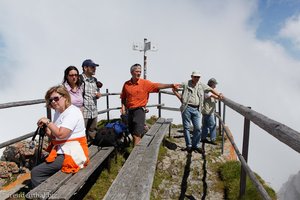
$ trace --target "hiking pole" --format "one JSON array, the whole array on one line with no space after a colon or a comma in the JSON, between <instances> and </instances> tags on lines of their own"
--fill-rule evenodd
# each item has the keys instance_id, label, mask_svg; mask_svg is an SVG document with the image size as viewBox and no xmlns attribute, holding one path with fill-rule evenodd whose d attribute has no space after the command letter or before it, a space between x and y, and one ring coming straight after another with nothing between
<instances>
[{"instance_id":1,"label":"hiking pole","mask_svg":"<svg viewBox=\"0 0 300 200\"><path fill-rule=\"evenodd\" d=\"M37 165L41 163L42 158L41 157L43 146L44 137L46 132L46 125L43 125L43 127L39 128L38 135L39 133L39 140L37 153L36 162Z\"/></svg>"},{"instance_id":2,"label":"hiking pole","mask_svg":"<svg viewBox=\"0 0 300 200\"><path fill-rule=\"evenodd\" d=\"M32 149L35 147L35 139L38 134L39 130L39 128L38 126L34 134L30 143L29 148Z\"/></svg>"}]
</instances>

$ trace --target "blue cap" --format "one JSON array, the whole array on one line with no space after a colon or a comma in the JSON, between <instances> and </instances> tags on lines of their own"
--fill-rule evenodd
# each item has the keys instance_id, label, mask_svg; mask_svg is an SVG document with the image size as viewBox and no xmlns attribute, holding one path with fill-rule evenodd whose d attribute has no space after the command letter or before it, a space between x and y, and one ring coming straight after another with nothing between
<instances>
[{"instance_id":1,"label":"blue cap","mask_svg":"<svg viewBox=\"0 0 300 200\"><path fill-rule=\"evenodd\" d=\"M100 65L95 63L94 64L93 60L89 59L88 59L84 60L84 62L82 63L82 67L86 66L89 67L97 67Z\"/></svg>"}]
</instances>

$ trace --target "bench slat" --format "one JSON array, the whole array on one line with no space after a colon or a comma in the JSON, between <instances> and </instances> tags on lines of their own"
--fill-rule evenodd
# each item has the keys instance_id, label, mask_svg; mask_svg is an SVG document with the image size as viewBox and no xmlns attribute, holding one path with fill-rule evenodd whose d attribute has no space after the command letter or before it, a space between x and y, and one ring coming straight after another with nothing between
<instances>
[{"instance_id":1,"label":"bench slat","mask_svg":"<svg viewBox=\"0 0 300 200\"><path fill-rule=\"evenodd\" d=\"M36 199L40 200L47 199L66 181L70 178L71 178L73 174L68 174L61 171L59 171L53 175L46 180L37 187L33 189L29 192L26 194L26 198L29 199ZM97 153L98 149L99 148L93 145L89 147L89 155L91 158Z\"/></svg>"},{"instance_id":2,"label":"bench slat","mask_svg":"<svg viewBox=\"0 0 300 200\"><path fill-rule=\"evenodd\" d=\"M136 175L137 172L140 164L140 162L142 162L144 155L144 153L148 145L151 141L154 134L158 131L161 126L161 124L155 123L143 137L140 143L134 147L128 158L110 187L105 196L104 199L110 200L113 199L118 199L122 200L126 199L128 194L130 191L132 185L132 181Z\"/></svg>"},{"instance_id":3,"label":"bench slat","mask_svg":"<svg viewBox=\"0 0 300 200\"><path fill-rule=\"evenodd\" d=\"M167 131L171 121L171 119L167 119L159 118L156 122L143 137L139 145L135 146L133 150L123 166L118 175L109 189L104 198L106 200L115 199L113 200L140 199L149 199L155 171L159 147L164 136Z\"/></svg>"},{"instance_id":4,"label":"bench slat","mask_svg":"<svg viewBox=\"0 0 300 200\"><path fill-rule=\"evenodd\" d=\"M100 165L111 153L114 149L114 147L107 147L103 148L100 148L102 149L98 152L96 154L91 160L91 161L87 167L79 173L74 174L71 178L60 187L49 199L67 199L71 198L76 191L83 185L90 176Z\"/></svg>"},{"instance_id":5,"label":"bench slat","mask_svg":"<svg viewBox=\"0 0 300 200\"><path fill-rule=\"evenodd\" d=\"M164 136L167 132L169 127L169 124L163 124L154 137L146 152L142 162L140 163L138 171L136 175L132 184L132 188L129 193L127 199L150 199L151 190L152 190L153 179L155 174L156 166L157 161L159 152L159 148Z\"/></svg>"}]
</instances>

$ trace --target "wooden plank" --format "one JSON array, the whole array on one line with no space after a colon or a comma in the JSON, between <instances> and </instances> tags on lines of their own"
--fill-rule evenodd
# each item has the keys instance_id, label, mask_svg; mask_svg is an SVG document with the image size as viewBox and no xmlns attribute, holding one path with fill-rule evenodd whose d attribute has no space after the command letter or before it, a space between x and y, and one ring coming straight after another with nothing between
<instances>
[{"instance_id":1,"label":"wooden plank","mask_svg":"<svg viewBox=\"0 0 300 200\"><path fill-rule=\"evenodd\" d=\"M8 108L13 107L24 106L38 104L45 103L45 100L43 99L36 99L38 100L33 100L23 101L13 102L0 104L0 109Z\"/></svg>"},{"instance_id":2,"label":"wooden plank","mask_svg":"<svg viewBox=\"0 0 300 200\"><path fill-rule=\"evenodd\" d=\"M115 179L103 199L110 200L112 199L117 200L122 200L127 199L127 196L130 191L131 190L133 181L138 171L140 163L141 163L145 155L145 151L147 147L151 141L156 132L158 131L161 126L161 124L159 123L155 123L144 136L141 141L140 144L135 146Z\"/></svg>"},{"instance_id":3,"label":"wooden plank","mask_svg":"<svg viewBox=\"0 0 300 200\"><path fill-rule=\"evenodd\" d=\"M27 193L26 196L27 199L39 199L37 200L47 199L66 181L74 174L68 174L61 171L59 171L50 177L45 181L38 186ZM89 155L91 158L95 155L98 150L98 147L93 145L89 147Z\"/></svg>"},{"instance_id":4,"label":"wooden plank","mask_svg":"<svg viewBox=\"0 0 300 200\"><path fill-rule=\"evenodd\" d=\"M75 174L57 190L49 199L70 199L78 189L82 187L90 176L103 162L111 153L114 149L114 147L107 147L103 148L98 152L96 154L91 160L90 164L83 170Z\"/></svg>"},{"instance_id":5,"label":"wooden plank","mask_svg":"<svg viewBox=\"0 0 300 200\"><path fill-rule=\"evenodd\" d=\"M168 119L159 118L156 122L151 128L145 135L142 139L141 143L135 147L128 158L111 186L105 196L104 199L108 200L112 199L116 200L135 199L149 199L151 191L156 165L159 148L163 138L167 131L172 120Z\"/></svg>"},{"instance_id":6,"label":"wooden plank","mask_svg":"<svg viewBox=\"0 0 300 200\"><path fill-rule=\"evenodd\" d=\"M22 141L31 137L36 133L34 132L30 132L32 133L29 133L25 135L18 137L2 143L0 143L0 149L8 146L18 142Z\"/></svg>"},{"instance_id":7,"label":"wooden plank","mask_svg":"<svg viewBox=\"0 0 300 200\"><path fill-rule=\"evenodd\" d=\"M269 118L249 108L239 104L227 98L225 98L221 101L223 101L225 105L231 108L245 117L250 120L261 128L266 131L279 140L293 149L299 153L300 153L300 133L292 129L287 126Z\"/></svg>"},{"instance_id":8,"label":"wooden plank","mask_svg":"<svg viewBox=\"0 0 300 200\"><path fill-rule=\"evenodd\" d=\"M170 122L169 124L165 122L161 127L157 133L155 134L154 138L151 143L148 147L142 162L140 163L138 171L132 184L133 185L131 190L127 197L127 199L134 200L146 200L150 199L150 196L152 188L153 181L155 173L157 160L158 159L159 149L161 143L165 135L169 129Z\"/></svg>"},{"instance_id":9,"label":"wooden plank","mask_svg":"<svg viewBox=\"0 0 300 200\"><path fill-rule=\"evenodd\" d=\"M143 158L144 154L144 152L147 146L145 145L139 145L141 146L136 146L130 154L128 158L118 174L112 185L106 194L104 198L105 199L124 199L129 191L131 187L132 182L137 172L138 168L139 165Z\"/></svg>"}]
</instances>

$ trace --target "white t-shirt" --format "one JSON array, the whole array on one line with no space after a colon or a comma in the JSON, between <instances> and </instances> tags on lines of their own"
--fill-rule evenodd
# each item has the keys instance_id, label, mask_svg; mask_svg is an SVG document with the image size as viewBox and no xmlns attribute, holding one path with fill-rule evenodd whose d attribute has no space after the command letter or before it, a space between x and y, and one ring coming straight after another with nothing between
<instances>
[{"instance_id":1,"label":"white t-shirt","mask_svg":"<svg viewBox=\"0 0 300 200\"><path fill-rule=\"evenodd\" d=\"M85 136L86 136L85 131L85 125L83 115L79 108L73 105L71 105L62 113L60 113L56 111L54 115L54 124L59 127L63 127L71 130L71 132L69 136L65 138L61 139L56 138L56 140L62 140L78 138Z\"/></svg>"}]
</instances>

